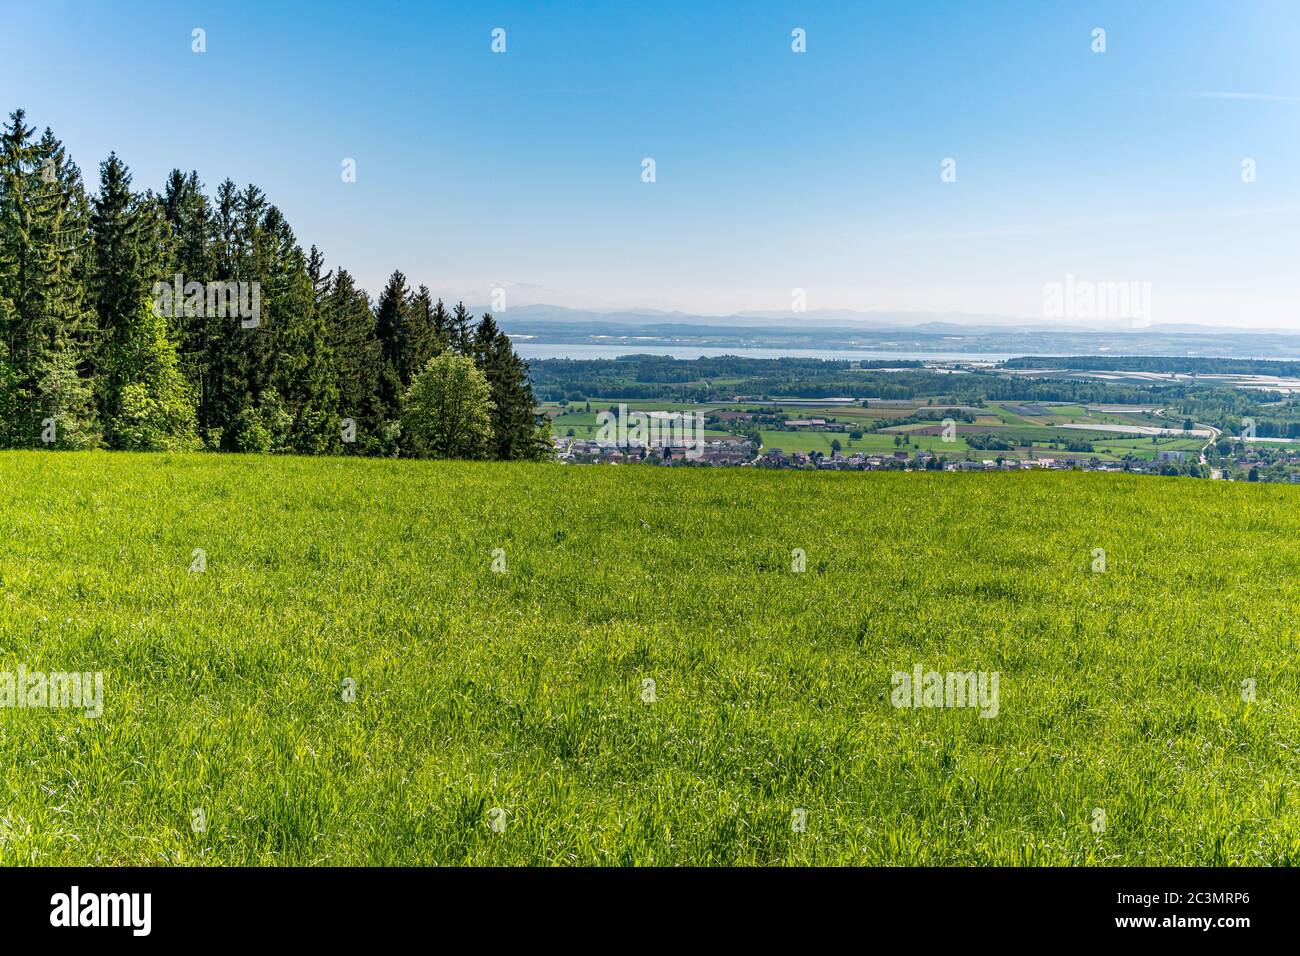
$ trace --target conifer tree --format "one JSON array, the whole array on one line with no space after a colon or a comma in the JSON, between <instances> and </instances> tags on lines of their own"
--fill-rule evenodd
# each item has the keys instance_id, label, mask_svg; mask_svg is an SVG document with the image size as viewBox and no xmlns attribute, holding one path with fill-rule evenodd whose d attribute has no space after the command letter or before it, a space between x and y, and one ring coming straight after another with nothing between
<instances>
[{"instance_id":1,"label":"conifer tree","mask_svg":"<svg viewBox=\"0 0 1300 956\"><path fill-rule=\"evenodd\" d=\"M162 205L172 238L170 264L161 281L173 281L179 275L183 286L195 282L205 285L216 278L215 250L216 238L211 204L203 193L197 172L185 174L173 169L163 191ZM208 328L204 312L176 306L171 321L172 334L176 340L180 366L190 384L197 401L202 421L209 347Z\"/></svg>"},{"instance_id":2,"label":"conifer tree","mask_svg":"<svg viewBox=\"0 0 1300 956\"><path fill-rule=\"evenodd\" d=\"M404 367L409 368L410 334L410 295L405 276L396 269L390 276L375 308L375 331L380 346L381 361L379 389L384 418L391 419L398 417L404 386L402 371Z\"/></svg>"},{"instance_id":3,"label":"conifer tree","mask_svg":"<svg viewBox=\"0 0 1300 956\"><path fill-rule=\"evenodd\" d=\"M97 314L99 332L91 366L96 379L100 414L106 422L117 417L117 401L137 370L111 359L115 354L130 353L139 344L131 340L138 334L140 302L152 301L152 289L165 270L167 227L162 207L152 194L137 196L131 193L132 174L114 153L101 166L100 190L91 207L92 261L89 279L91 300Z\"/></svg>"},{"instance_id":4,"label":"conifer tree","mask_svg":"<svg viewBox=\"0 0 1300 956\"><path fill-rule=\"evenodd\" d=\"M379 343L375 335L375 319L368 297L357 287L350 273L339 268L324 301L324 316L332 360L339 418L352 422L352 441L341 442L343 452L373 454L379 451L383 417L378 395L380 359Z\"/></svg>"},{"instance_id":5,"label":"conifer tree","mask_svg":"<svg viewBox=\"0 0 1300 956\"><path fill-rule=\"evenodd\" d=\"M6 445L29 446L87 447L98 443L97 411L93 401L86 353L94 339L95 323L84 297L88 223L86 201L78 170L68 161L62 146L48 129L38 142L22 111L14 111L0 138L0 338L4 343L0 351L0 403L15 409L0 427L0 438Z\"/></svg>"},{"instance_id":6,"label":"conifer tree","mask_svg":"<svg viewBox=\"0 0 1300 956\"><path fill-rule=\"evenodd\" d=\"M278 260L276 287L279 293L274 300L273 324L264 333L275 341L272 385L284 401L286 413L293 419L287 444L288 449L301 454L320 454L333 447L338 436L337 417L337 392L323 313L320 306L321 258L315 248L316 260L304 257L301 248L290 241L282 250Z\"/></svg>"},{"instance_id":7,"label":"conifer tree","mask_svg":"<svg viewBox=\"0 0 1300 956\"><path fill-rule=\"evenodd\" d=\"M93 204L92 225L94 240L94 259L91 277L91 295L98 315L103 347L110 347L132 321L140 303L150 290L146 287L144 267L141 258L140 224L131 190L132 176L114 152L101 166L100 188Z\"/></svg>"},{"instance_id":8,"label":"conifer tree","mask_svg":"<svg viewBox=\"0 0 1300 956\"><path fill-rule=\"evenodd\" d=\"M459 354L469 354L473 346L472 340L473 334L473 318L462 302L458 302L453 311L448 336L450 348Z\"/></svg>"},{"instance_id":9,"label":"conifer tree","mask_svg":"<svg viewBox=\"0 0 1300 956\"><path fill-rule=\"evenodd\" d=\"M420 285L412 299L409 318L411 346L402 370L403 384L409 385L417 371L423 367L432 356L443 350L438 346L434 323L434 312L435 308L430 291L426 285Z\"/></svg>"},{"instance_id":10,"label":"conifer tree","mask_svg":"<svg viewBox=\"0 0 1300 956\"><path fill-rule=\"evenodd\" d=\"M105 372L117 389L111 403L116 412L108 424L107 435L111 447L132 450L191 450L199 446L194 408L189 385L179 368L175 345L169 337L166 319L150 300L143 300L106 351Z\"/></svg>"},{"instance_id":11,"label":"conifer tree","mask_svg":"<svg viewBox=\"0 0 1300 956\"><path fill-rule=\"evenodd\" d=\"M434 306L431 317L432 335L433 340L430 344L430 357L444 351L452 348L452 318L440 297Z\"/></svg>"},{"instance_id":12,"label":"conifer tree","mask_svg":"<svg viewBox=\"0 0 1300 956\"><path fill-rule=\"evenodd\" d=\"M493 405L492 422L494 457L503 460L540 458L550 451L549 428L544 435L539 432L535 397L527 375L527 365L516 353L507 335L499 329L490 313L485 313L474 333L471 352L476 364L483 372L489 384Z\"/></svg>"},{"instance_id":13,"label":"conifer tree","mask_svg":"<svg viewBox=\"0 0 1300 956\"><path fill-rule=\"evenodd\" d=\"M131 172L115 153L101 164L98 194L89 197L78 170L49 129L38 138L18 110L0 132L0 446L92 447L103 440L116 449L187 449L202 444L228 450L379 454L407 454L513 459L544 456L550 444L537 420L527 367L489 314L476 326L462 301L451 311L422 284L413 293L401 271L394 272L375 302L344 269L327 270L320 250L303 251L282 213L253 184L240 189L227 178L209 199L196 172L171 171L160 194L133 192Z\"/></svg>"}]
</instances>

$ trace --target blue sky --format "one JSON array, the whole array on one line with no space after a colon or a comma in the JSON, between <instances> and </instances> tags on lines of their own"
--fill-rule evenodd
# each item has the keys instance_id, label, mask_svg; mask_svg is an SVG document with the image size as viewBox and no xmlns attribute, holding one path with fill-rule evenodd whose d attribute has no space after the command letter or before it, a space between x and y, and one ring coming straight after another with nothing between
<instances>
[{"instance_id":1,"label":"blue sky","mask_svg":"<svg viewBox=\"0 0 1300 956\"><path fill-rule=\"evenodd\" d=\"M304 245L315 243L375 292L393 267L449 296L485 302L488 288L506 286L515 305L534 299L579 306L676 308L704 313L789 309L792 289L805 289L808 308L1042 315L1044 284L1065 279L1150 282L1153 321L1300 327L1300 5L1290 0L1096 2L716 3L362 3L0 2L0 104L56 131L90 180L111 149L131 165L137 186L160 186L170 168L196 169L210 190L225 177L258 184L286 214ZM807 53L791 52L791 29L806 29ZM191 52L193 28L206 29L207 53ZM506 53L491 52L491 30L506 29ZM642 158L655 158L657 182L642 183ZM341 182L341 161L356 159L357 182ZM1091 52L1093 28L1106 29L1106 53ZM943 159L956 159L956 182L941 182ZM1242 183L1242 161L1255 160L1257 181Z\"/></svg>"}]
</instances>

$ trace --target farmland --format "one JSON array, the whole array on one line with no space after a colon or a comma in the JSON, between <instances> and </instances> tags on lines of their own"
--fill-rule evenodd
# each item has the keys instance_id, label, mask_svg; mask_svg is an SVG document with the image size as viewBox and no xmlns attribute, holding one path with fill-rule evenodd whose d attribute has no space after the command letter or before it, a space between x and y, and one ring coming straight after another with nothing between
<instances>
[{"instance_id":1,"label":"farmland","mask_svg":"<svg viewBox=\"0 0 1300 956\"><path fill-rule=\"evenodd\" d=\"M1300 685L1295 611L1300 596L1300 488L1079 473L929 474L610 468L245 455L6 452L0 458L0 669L103 671L103 715L93 719L66 710L0 709L0 862L39 864L1300 864ZM924 669L1000 674L1000 706L992 719L968 709L892 707L891 674Z\"/></svg>"},{"instance_id":2,"label":"farmland","mask_svg":"<svg viewBox=\"0 0 1300 956\"><path fill-rule=\"evenodd\" d=\"M1064 404L1044 405L1004 402L975 407L936 405L932 401L902 401L883 406L793 404L773 402L757 407L740 402L688 403L626 398L618 401L632 411L696 411L710 417L728 413L737 427L753 423L763 449L830 455L835 441L844 454L887 455L897 450L926 451L952 459L988 460L1057 457L1116 462L1125 458L1151 460L1163 451L1180 451L1195 459L1210 433L1181 433L1176 423L1145 408L1115 413L1101 407ZM551 403L542 407L551 418L552 433L558 438L596 439L599 432L598 414L612 404L606 401L588 409ZM778 428L753 417L759 413L801 422L814 415L828 423L814 428L795 425ZM949 413L966 415L947 438L943 435L943 421ZM705 438L718 438L728 433L716 419L704 433ZM966 440L966 435L992 436L991 448Z\"/></svg>"},{"instance_id":3,"label":"farmland","mask_svg":"<svg viewBox=\"0 0 1300 956\"><path fill-rule=\"evenodd\" d=\"M1008 470L1040 466L1270 482L1300 482L1300 367L1300 363L1253 360L1127 356L1013 359L1005 362L703 358L685 361L643 354L603 360L538 360L531 369L555 440L562 447L596 438L596 412L623 403L631 410L698 411L707 416L707 441L730 435L713 463L736 464L762 456L770 467L869 469L911 465L956 470L968 463L987 462ZM610 460L588 446L567 457L577 462ZM945 431L944 419L953 418L955 428Z\"/></svg>"}]
</instances>

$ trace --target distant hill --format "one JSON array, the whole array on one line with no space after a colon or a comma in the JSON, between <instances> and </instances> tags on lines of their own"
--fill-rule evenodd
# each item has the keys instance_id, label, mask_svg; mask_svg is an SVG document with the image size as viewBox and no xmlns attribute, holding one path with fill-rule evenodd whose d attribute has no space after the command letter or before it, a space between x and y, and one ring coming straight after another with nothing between
<instances>
[{"instance_id":1,"label":"distant hill","mask_svg":"<svg viewBox=\"0 0 1300 956\"><path fill-rule=\"evenodd\" d=\"M600 311L531 303L496 312L496 318L509 335L542 344L609 345L652 354L656 348L754 348L774 350L841 350L1008 355L1123 355L1202 356L1257 359L1300 359L1300 335L1258 330L1236 330L1179 324L1134 328L1122 323L1100 321L1086 325L1057 325L1005 316L921 313L864 313L824 310L796 314L756 313L713 316L654 310Z\"/></svg>"}]
</instances>

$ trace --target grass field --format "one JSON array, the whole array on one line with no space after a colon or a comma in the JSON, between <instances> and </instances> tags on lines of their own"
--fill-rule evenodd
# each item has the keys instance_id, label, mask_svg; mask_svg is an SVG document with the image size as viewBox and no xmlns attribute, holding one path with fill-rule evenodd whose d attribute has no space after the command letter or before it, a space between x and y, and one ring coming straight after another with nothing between
<instances>
[{"instance_id":1,"label":"grass field","mask_svg":"<svg viewBox=\"0 0 1300 956\"><path fill-rule=\"evenodd\" d=\"M883 418L900 417L918 409L925 412L946 412L944 406L920 406L910 402L894 407L827 406L822 408L787 406L782 410L791 418L820 417L854 426L849 430L864 430L863 438L851 440L848 432L759 428L764 449L780 448L784 453L831 453L831 441L839 439L843 454L891 455L895 450L928 451L953 459L995 460L1000 457L1014 459L1030 457L1098 458L1103 461L1118 461L1128 455L1153 461L1160 451L1186 451L1194 461L1205 443L1205 437L1160 436L1156 443L1147 435L1125 435L1107 430L1061 427L1063 423L1172 426L1179 423L1143 413L1121 414L1091 410L1079 405L1032 405L1051 413L1038 416L1022 416L1009 409L1027 407L1012 403L991 403L976 416L974 423L960 422L954 441L945 442L939 433L942 419L888 426L877 432L866 432ZM552 435L590 440L598 437L597 412L621 401L633 410L714 411L720 406L657 402L653 400L601 400L587 413L572 407L551 420ZM963 436L974 433L991 433L1014 444L1010 450L974 449ZM1093 452L1068 452L1071 442L1091 442ZM714 428L704 431L707 439L726 437L727 431ZM907 435L909 444L901 449L893 444L895 434ZM565 411L552 402L544 406L549 413ZM1033 443L1032 453L1026 449L1025 442Z\"/></svg>"},{"instance_id":2,"label":"grass field","mask_svg":"<svg viewBox=\"0 0 1300 956\"><path fill-rule=\"evenodd\" d=\"M589 413L573 411L551 419L551 432L556 437L568 437L571 430L575 439L595 440L600 436L601 428L598 418L599 412L607 409L609 405L601 405ZM698 406L679 403L623 402L630 411L661 411L666 412L706 410L712 406ZM707 439L727 437L728 431L706 427L701 434Z\"/></svg>"},{"instance_id":3,"label":"grass field","mask_svg":"<svg viewBox=\"0 0 1300 956\"><path fill-rule=\"evenodd\" d=\"M893 433L864 433L861 438L853 441L848 433L801 430L797 431L764 429L759 432L765 448L778 448L786 453L819 451L827 455L832 454L831 442L839 439L842 454L848 455L860 452L875 455L891 455L895 451L903 450L915 455L918 444L921 449L946 452L950 457L964 457L970 447L963 441L945 443L940 436L917 436L911 439L912 444L908 446L895 446Z\"/></svg>"},{"instance_id":4,"label":"grass field","mask_svg":"<svg viewBox=\"0 0 1300 956\"><path fill-rule=\"evenodd\" d=\"M861 474L87 453L2 453L0 465L0 669L103 671L103 714L97 720L66 710L0 709L0 862L11 864L1300 864L1300 688L1296 609L1300 602L1300 488L1097 474ZM923 669L998 672L1001 702L992 719L965 708L904 709L891 706L891 674ZM806 551L806 571L792 572L792 550ZM1106 550L1105 573L1090 570L1097 548ZM201 547L207 570L190 570Z\"/></svg>"}]
</instances>

